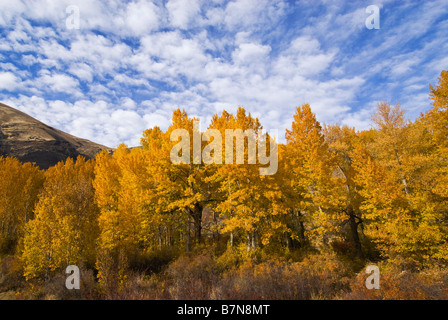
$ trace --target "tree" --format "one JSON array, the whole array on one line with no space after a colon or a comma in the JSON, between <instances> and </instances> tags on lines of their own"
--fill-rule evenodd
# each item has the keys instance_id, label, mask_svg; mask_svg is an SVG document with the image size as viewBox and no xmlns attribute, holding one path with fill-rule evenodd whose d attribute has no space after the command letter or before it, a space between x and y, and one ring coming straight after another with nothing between
<instances>
[{"instance_id":1,"label":"tree","mask_svg":"<svg viewBox=\"0 0 448 320\"><path fill-rule=\"evenodd\" d=\"M421 120L432 133L433 142L436 149L436 154L438 162L438 166L436 171L438 177L436 186L434 186L434 192L443 197L445 202L448 198L448 143L446 138L448 135L448 71L442 71L439 80L437 87L430 86L430 96L432 100L432 107L426 114L422 115Z\"/></svg>"},{"instance_id":2,"label":"tree","mask_svg":"<svg viewBox=\"0 0 448 320\"><path fill-rule=\"evenodd\" d=\"M443 70L441 73L438 84L435 88L430 84L430 96L433 102L432 103L433 107L429 111L427 114L430 122L429 124L434 134L434 139L441 147L445 153L448 146L448 143L446 137L448 134L448 130L447 126L448 120L448 71Z\"/></svg>"},{"instance_id":3,"label":"tree","mask_svg":"<svg viewBox=\"0 0 448 320\"><path fill-rule=\"evenodd\" d=\"M159 167L164 176L160 178L164 181L158 185L157 193L162 194L166 202L165 211L181 214L181 220L185 222L186 226L186 248L189 252L191 245L191 228L194 243L202 243L202 228L203 210L217 200L214 196L215 184L207 178L213 175L214 167L206 164L201 160L202 148L205 144L198 126L199 120L195 118L188 117L187 113L178 109L173 112L172 122L165 134L164 142L160 154L154 155L158 160ZM182 151L182 156L185 161L178 163L173 163L173 153L179 143L184 143L185 148ZM182 131L186 136L182 137L180 142L178 140Z\"/></svg>"},{"instance_id":4,"label":"tree","mask_svg":"<svg viewBox=\"0 0 448 320\"><path fill-rule=\"evenodd\" d=\"M445 238L446 230L445 215L440 212L437 198L432 189L433 181L438 179L434 175L436 160L433 155L434 150L430 134L425 128L422 121L410 122L404 120L404 110L399 106L392 107L385 103L380 103L373 119L378 127L372 142L366 146L369 150L357 149L356 160L357 182L360 186L359 191L363 198L360 208L364 211L367 228L366 232L377 244L383 255L391 261L409 263L418 268L422 267L437 259L443 263L446 244Z\"/></svg>"},{"instance_id":5,"label":"tree","mask_svg":"<svg viewBox=\"0 0 448 320\"><path fill-rule=\"evenodd\" d=\"M92 184L94 173L94 160L86 161L81 155L75 162L70 158L48 169L45 173L45 183L35 210L35 219L28 222L24 240L23 259L25 263L25 276L29 278L44 274L48 277L50 272L71 264L85 264L92 267L95 261L96 241L99 233L98 224L98 217L99 211L94 201L94 190Z\"/></svg>"},{"instance_id":6,"label":"tree","mask_svg":"<svg viewBox=\"0 0 448 320\"><path fill-rule=\"evenodd\" d=\"M330 152L334 155L334 167L333 174L335 183L339 186L337 189L339 191L336 197L339 201L335 209L340 213L337 217L337 221L340 226L349 225L349 235L350 241L354 244L354 248L357 256L361 259L365 257L362 246L361 238L359 232L359 226L363 227L364 222L360 208L362 198L358 191L360 186L355 181L357 172L354 167L353 160L354 153L357 147L362 143L359 135L355 132L355 128L350 128L347 126L331 125L325 127L325 137L328 143Z\"/></svg>"},{"instance_id":7,"label":"tree","mask_svg":"<svg viewBox=\"0 0 448 320\"><path fill-rule=\"evenodd\" d=\"M108 250L117 254L119 249L129 254L135 253L142 241L143 234L142 230L143 222L143 216L140 210L141 193L139 187L139 179L144 176L146 168L146 164L143 158L142 150L138 149L129 150L126 145L120 145L115 151L112 157L106 152L100 153L97 157L95 171L95 178L93 183L95 190L95 198L101 213L99 217L99 224L101 232L99 242L101 249Z\"/></svg>"},{"instance_id":8,"label":"tree","mask_svg":"<svg viewBox=\"0 0 448 320\"><path fill-rule=\"evenodd\" d=\"M260 153L265 145L268 154L277 153L277 144L267 135L261 135L262 126L257 118L253 118L250 113L246 114L245 108L239 107L235 116L223 110L220 116L214 114L209 129L219 131L220 135L226 138L219 142L222 143L220 159L220 164L215 165L214 174L207 181L219 182L219 186L215 198L223 199L215 203L214 210L219 213L223 219L222 233L228 233L230 237L230 246L233 247L236 235L241 235L245 240L248 251L256 247L270 243L275 236L286 232L286 226L280 217L286 212L281 202L282 194L277 179L278 175L262 175L260 169L263 165L260 161ZM258 160L255 154L258 146Z\"/></svg>"},{"instance_id":9,"label":"tree","mask_svg":"<svg viewBox=\"0 0 448 320\"><path fill-rule=\"evenodd\" d=\"M44 175L36 166L29 163L22 164L18 159L9 157L0 157L0 176L2 180L0 187L0 254L15 253L18 243L23 237L26 223L34 218L34 208L44 180Z\"/></svg>"},{"instance_id":10,"label":"tree","mask_svg":"<svg viewBox=\"0 0 448 320\"><path fill-rule=\"evenodd\" d=\"M404 109L398 104L392 107L387 103L383 102L378 104L376 111L371 120L377 125L378 129L377 136L373 145L373 150L375 157L379 160L386 166L393 170L399 179L401 179L403 185L403 189L406 194L410 193L407 173L405 161L407 154L407 141L406 137L408 129L408 123L404 117Z\"/></svg>"},{"instance_id":11,"label":"tree","mask_svg":"<svg viewBox=\"0 0 448 320\"><path fill-rule=\"evenodd\" d=\"M359 186L359 194L364 198L359 208L364 212L365 234L375 242L383 257L387 258L389 262L421 268L429 263L439 256L444 246L444 238L442 230L437 224L431 210L417 210L413 207L408 195L403 192L402 187L397 186L395 173L381 165L370 156L365 148L360 147L354 151L354 165L356 172L355 181Z\"/></svg>"},{"instance_id":12,"label":"tree","mask_svg":"<svg viewBox=\"0 0 448 320\"><path fill-rule=\"evenodd\" d=\"M305 224L307 229L304 233L314 239L314 244L320 247L329 241L328 236L335 232L332 221L334 218L330 208L334 206L334 197L330 195L334 192L334 184L332 180L332 160L328 145L322 132L322 127L311 110L310 105L306 104L300 107L297 107L291 129L286 129L286 136L285 157L290 174L290 184L296 196L293 211L297 213L300 220Z\"/></svg>"}]
</instances>

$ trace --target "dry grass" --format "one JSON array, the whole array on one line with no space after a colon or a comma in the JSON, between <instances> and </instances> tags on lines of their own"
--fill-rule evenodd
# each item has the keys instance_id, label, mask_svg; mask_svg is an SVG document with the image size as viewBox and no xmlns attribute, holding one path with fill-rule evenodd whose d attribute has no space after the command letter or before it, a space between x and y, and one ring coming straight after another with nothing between
<instances>
[{"instance_id":1,"label":"dry grass","mask_svg":"<svg viewBox=\"0 0 448 320\"><path fill-rule=\"evenodd\" d=\"M191 255L184 255L170 263L158 273L146 273L139 270L126 269L126 280L120 289L107 292L99 284L92 271L81 267L81 290L66 290L65 285L66 275L62 272L56 273L49 280L36 279L26 282L22 275L23 271L18 260L12 257L4 257L0 262L0 299L99 299L148 300L167 299L198 300L271 300L348 299L363 300L372 299L402 300L413 299L448 299L448 271L435 267L418 272L414 272L384 263L379 263L381 273L379 290L368 290L364 284L368 275L363 270L356 274L353 270L353 266L338 259L336 255L310 255L299 262L281 261L273 259L269 261L237 256L227 253L218 257L208 251ZM119 276L111 274L112 279Z\"/></svg>"},{"instance_id":2,"label":"dry grass","mask_svg":"<svg viewBox=\"0 0 448 320\"><path fill-rule=\"evenodd\" d=\"M394 268L389 269L386 265L385 271L381 273L380 280L380 289L376 290L368 290L365 285L366 276L365 272L361 272L351 281L350 292L341 296L340 299L369 300L448 300L448 271L440 268L432 268L419 272L412 272L405 270L398 270Z\"/></svg>"},{"instance_id":3,"label":"dry grass","mask_svg":"<svg viewBox=\"0 0 448 320\"><path fill-rule=\"evenodd\" d=\"M348 269L333 257L313 256L301 262L294 263L282 262L263 262L255 264L248 261L235 268L229 268L218 263L216 258L209 254L200 254L192 257L184 256L171 263L165 271L157 276L147 277L136 275L129 278L128 285L120 297L126 299L171 299L194 300L212 299L233 300L314 299L331 299L341 292L349 289Z\"/></svg>"}]
</instances>

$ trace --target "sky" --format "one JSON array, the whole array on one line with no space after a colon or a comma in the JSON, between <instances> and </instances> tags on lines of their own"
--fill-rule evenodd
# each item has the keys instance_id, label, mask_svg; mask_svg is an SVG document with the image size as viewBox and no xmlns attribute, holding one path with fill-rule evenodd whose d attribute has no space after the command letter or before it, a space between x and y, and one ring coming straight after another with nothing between
<instances>
[{"instance_id":1,"label":"sky","mask_svg":"<svg viewBox=\"0 0 448 320\"><path fill-rule=\"evenodd\" d=\"M375 1L306 0L302 1L261 0L167 0L163 1L37 0L0 0L0 101L24 112L49 125L74 135L111 147L124 143L130 146L138 146L143 130L157 126L164 130L168 128L173 110L180 108L201 119L201 129L207 127L212 116L225 110L235 112L239 105L258 118L266 131L277 129L282 142L286 128L290 128L296 108L308 102L321 123L347 125L360 130L369 129L372 125L370 118L378 102L400 103L411 121L430 108L429 85L436 85L442 70L448 70L448 0L420 1L391 0ZM365 9L373 4L379 8L379 28L367 28L366 20L371 21L373 12Z\"/></svg>"}]
</instances>

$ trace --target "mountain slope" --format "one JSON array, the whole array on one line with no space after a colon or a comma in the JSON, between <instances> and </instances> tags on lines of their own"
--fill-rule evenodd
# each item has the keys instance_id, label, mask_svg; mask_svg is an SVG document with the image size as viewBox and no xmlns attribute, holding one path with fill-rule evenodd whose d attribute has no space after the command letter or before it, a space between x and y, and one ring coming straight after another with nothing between
<instances>
[{"instance_id":1,"label":"mountain slope","mask_svg":"<svg viewBox=\"0 0 448 320\"><path fill-rule=\"evenodd\" d=\"M101 150L106 150L111 151L112 149L85 139L81 139L51 127L39 121L20 111L1 103L0 104L0 156L10 156L15 157L24 162L31 162L36 164L42 169L46 169L69 157L76 158L79 154L89 159L94 157Z\"/></svg>"}]
</instances>

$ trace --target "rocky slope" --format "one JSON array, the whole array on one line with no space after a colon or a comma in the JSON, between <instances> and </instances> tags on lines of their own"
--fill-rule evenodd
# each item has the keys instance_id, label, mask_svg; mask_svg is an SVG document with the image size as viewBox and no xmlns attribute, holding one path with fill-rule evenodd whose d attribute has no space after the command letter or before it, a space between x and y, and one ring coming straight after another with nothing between
<instances>
[{"instance_id":1,"label":"rocky slope","mask_svg":"<svg viewBox=\"0 0 448 320\"><path fill-rule=\"evenodd\" d=\"M111 148L83 139L76 137L51 127L39 121L20 111L1 103L0 104L0 156L10 156L15 157L24 162L31 162L36 164L42 169L46 169L60 161L69 157L76 158L79 154L89 159L94 157L98 152L104 149L109 151L113 150Z\"/></svg>"}]
</instances>

